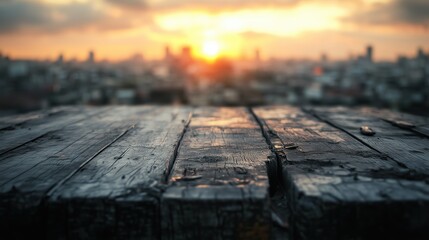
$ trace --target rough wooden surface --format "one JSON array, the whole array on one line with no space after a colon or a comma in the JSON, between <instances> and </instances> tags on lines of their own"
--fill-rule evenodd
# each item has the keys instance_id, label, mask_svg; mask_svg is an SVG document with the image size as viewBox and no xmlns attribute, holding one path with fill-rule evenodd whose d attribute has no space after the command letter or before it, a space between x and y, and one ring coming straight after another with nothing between
<instances>
[{"instance_id":1,"label":"rough wooden surface","mask_svg":"<svg viewBox=\"0 0 429 240\"><path fill-rule=\"evenodd\" d=\"M67 111L59 112L49 115L49 114L34 118L21 121L17 121L20 123L3 128L2 135L0 139L0 156L8 152L21 146L36 140L51 132L58 130L70 124L77 123L98 114L108 109L102 108L98 109L90 108L71 108Z\"/></svg>"},{"instance_id":2,"label":"rough wooden surface","mask_svg":"<svg viewBox=\"0 0 429 240\"><path fill-rule=\"evenodd\" d=\"M32 120L44 118L60 113L66 111L71 108L65 107L57 107L52 109L36 111L23 114L19 114L7 116L0 117L0 130L13 130L27 122L31 121Z\"/></svg>"},{"instance_id":3,"label":"rough wooden surface","mask_svg":"<svg viewBox=\"0 0 429 240\"><path fill-rule=\"evenodd\" d=\"M258 124L246 108L199 108L194 111L192 119L182 140L170 179L171 185L163 195L161 211L163 215L163 232L165 239L268 239L270 229L269 219L268 178L266 172L266 161L271 154L265 143Z\"/></svg>"},{"instance_id":4,"label":"rough wooden surface","mask_svg":"<svg viewBox=\"0 0 429 240\"><path fill-rule=\"evenodd\" d=\"M401 164L396 158L405 159L392 153L392 148L387 148L382 152L378 151L356 139L360 138L371 139L371 137L358 134L361 124L367 124L368 121L350 123L349 130L355 134L353 136L296 108L290 107L262 107L254 110L264 123L265 130L273 141L279 141L283 146L282 172L283 182L286 187L292 213L293 235L299 239L362 239L388 237L393 238L399 237L424 238L428 237L429 186L425 181L424 169L418 174ZM321 114L331 117L331 109L324 109ZM378 125L369 124L376 129L376 135L380 135ZM346 111L343 118L353 116L352 112ZM387 123L381 120L380 125L387 124L391 131L395 130ZM370 144L375 146L381 142L374 139ZM424 167L425 163L421 162L414 165ZM378 122L376 118L371 123Z\"/></svg>"},{"instance_id":5,"label":"rough wooden surface","mask_svg":"<svg viewBox=\"0 0 429 240\"><path fill-rule=\"evenodd\" d=\"M59 239L266 239L373 239L429 239L429 155L428 118L369 108L298 108L287 106L272 106L252 108L149 106L112 106L108 107L62 107L26 114L0 118L0 234L8 239L38 238ZM275 210L280 200L286 207L287 215L277 216ZM360 129L364 125L376 132L373 136L363 135ZM273 226L279 226L288 233L272 234Z\"/></svg>"},{"instance_id":6,"label":"rough wooden surface","mask_svg":"<svg viewBox=\"0 0 429 240\"><path fill-rule=\"evenodd\" d=\"M55 119L45 119L45 121L25 122L28 127L24 129L20 127L13 130L8 129L1 132L1 141L12 147L12 150L0 155L0 205L1 225L6 232L15 232L19 234L44 233L44 214L43 207L46 194L55 184L73 171L89 156L96 153L104 145L116 136L122 130L108 123L108 118L102 114L98 120L91 118L100 113L100 109L71 109L60 118L61 122L51 122ZM72 122L63 119L70 114L78 115L77 122ZM94 121L88 128L82 128L82 124ZM37 137L28 141L28 136ZM11 142L7 141L10 136L13 136ZM83 116L92 116L87 119ZM14 147L11 143L19 145Z\"/></svg>"},{"instance_id":7,"label":"rough wooden surface","mask_svg":"<svg viewBox=\"0 0 429 240\"><path fill-rule=\"evenodd\" d=\"M50 224L49 228L58 229L62 226L68 226L59 235L67 234L67 238L74 239L91 238L107 238L132 239L141 237L151 239L160 237L159 226L159 204L160 190L157 186L164 181L174 158L175 149L189 118L190 109L186 108L153 107L147 110L141 110L137 108L126 114L126 118L132 127L121 138L117 139L106 149L92 158L49 194L51 208L49 212ZM114 114L125 116L119 112Z\"/></svg>"},{"instance_id":8,"label":"rough wooden surface","mask_svg":"<svg viewBox=\"0 0 429 240\"><path fill-rule=\"evenodd\" d=\"M412 115L404 113L394 112L395 111L382 110L370 108L360 108L360 114L365 115L370 115L375 116L388 122L393 125L402 129L406 129L407 130L429 138L429 118L425 117Z\"/></svg>"},{"instance_id":9,"label":"rough wooden surface","mask_svg":"<svg viewBox=\"0 0 429 240\"><path fill-rule=\"evenodd\" d=\"M404 167L411 174L420 175L424 178L428 176L429 170L429 139L423 136L418 135L407 130L393 125L392 124L374 116L363 115L362 113L343 108L332 108L328 109L324 108L319 110L315 109L312 111L318 117L352 136L376 151L382 153L397 162L397 164ZM360 133L359 128L363 125L370 126L375 132L375 136L366 136Z\"/></svg>"}]
</instances>

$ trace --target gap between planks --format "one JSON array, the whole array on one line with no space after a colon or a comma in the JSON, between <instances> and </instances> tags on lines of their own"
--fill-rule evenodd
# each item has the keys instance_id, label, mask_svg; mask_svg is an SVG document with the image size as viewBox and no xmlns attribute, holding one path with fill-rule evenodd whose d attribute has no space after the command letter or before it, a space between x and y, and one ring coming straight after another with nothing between
<instances>
[{"instance_id":1,"label":"gap between planks","mask_svg":"<svg viewBox=\"0 0 429 240\"><path fill-rule=\"evenodd\" d=\"M191 122L192 117L194 109L193 107L190 112L186 123L183 129L180 137L174 149L172 159L169 163L164 179L164 183L166 184L168 183L170 178L173 171L174 166L177 158L179 149L183 141L183 139L188 129Z\"/></svg>"},{"instance_id":2,"label":"gap between planks","mask_svg":"<svg viewBox=\"0 0 429 240\"><path fill-rule=\"evenodd\" d=\"M273 155L271 159L266 162L267 172L268 177L269 181L270 195L273 196L279 187L284 187L281 180L282 178L282 167L283 161L287 161L287 157L284 151L284 144L282 140L270 129L263 119L260 119L256 114L251 107L248 107L247 110L252 115L256 122L259 126L261 133ZM272 137L274 137L278 143L272 143ZM271 133L271 137L268 135Z\"/></svg>"}]
</instances>

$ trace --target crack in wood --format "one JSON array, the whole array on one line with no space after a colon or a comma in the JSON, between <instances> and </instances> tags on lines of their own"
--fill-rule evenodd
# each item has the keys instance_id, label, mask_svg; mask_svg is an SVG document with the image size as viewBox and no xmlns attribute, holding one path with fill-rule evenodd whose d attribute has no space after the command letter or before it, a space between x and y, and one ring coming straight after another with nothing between
<instances>
[{"instance_id":1,"label":"crack in wood","mask_svg":"<svg viewBox=\"0 0 429 240\"><path fill-rule=\"evenodd\" d=\"M286 154L283 149L284 149L284 144L280 138L276 135L274 131L269 128L265 121L259 118L253 110L253 109L249 107L248 110L255 120L259 126L262 134L273 155L269 156L269 160L266 161L267 172L268 176L269 182L270 195L273 196L278 188L281 184L282 174L282 168L283 162L287 164L287 158Z\"/></svg>"},{"instance_id":2,"label":"crack in wood","mask_svg":"<svg viewBox=\"0 0 429 240\"><path fill-rule=\"evenodd\" d=\"M379 118L391 124L392 125L401 129L409 131L417 135L422 137L429 138L429 135L426 133L415 128L417 127L411 123L399 121L391 120L393 119L383 118Z\"/></svg>"},{"instance_id":3,"label":"crack in wood","mask_svg":"<svg viewBox=\"0 0 429 240\"><path fill-rule=\"evenodd\" d=\"M32 139L16 146L5 151L0 153L0 157L7 154L24 146L31 143L43 138L56 131L49 131ZM1 162L1 158L0 160Z\"/></svg>"},{"instance_id":4,"label":"crack in wood","mask_svg":"<svg viewBox=\"0 0 429 240\"><path fill-rule=\"evenodd\" d=\"M102 114L103 113L108 111L107 107L106 109L100 110L94 113L91 113L86 116L74 121L67 122L67 124L63 124L63 126L57 126L53 129L50 130L44 129L41 130L46 132L35 134L36 136L31 137L31 139L20 143L18 142L16 146L11 146L7 147L5 146L1 146L1 142L0 145L1 147L0 152L0 156L1 156L19 148L25 145L35 141L43 137L51 132L57 131L68 124L75 124L84 121L88 119ZM37 133L38 130L36 128L35 132ZM24 130L22 129L17 129L20 130ZM40 128L39 131L41 131ZM28 133L25 134L28 135Z\"/></svg>"},{"instance_id":5,"label":"crack in wood","mask_svg":"<svg viewBox=\"0 0 429 240\"><path fill-rule=\"evenodd\" d=\"M129 130L133 129L136 125L134 124L128 128L121 133L114 139L103 147L93 155L82 163L78 168L73 171L67 176L57 183L50 189L48 191L46 195L46 198L48 198L60 187L68 180L74 176L74 175L80 171L93 159L118 140L129 132Z\"/></svg>"},{"instance_id":6,"label":"crack in wood","mask_svg":"<svg viewBox=\"0 0 429 240\"><path fill-rule=\"evenodd\" d=\"M168 164L169 164L166 170L164 178L164 183L167 184L171 178L172 172L173 169L177 158L179 149L183 141L183 139L188 129L191 122L192 116L192 110L189 114L188 118L182 132L180 137L174 148L172 159L170 160Z\"/></svg>"}]
</instances>

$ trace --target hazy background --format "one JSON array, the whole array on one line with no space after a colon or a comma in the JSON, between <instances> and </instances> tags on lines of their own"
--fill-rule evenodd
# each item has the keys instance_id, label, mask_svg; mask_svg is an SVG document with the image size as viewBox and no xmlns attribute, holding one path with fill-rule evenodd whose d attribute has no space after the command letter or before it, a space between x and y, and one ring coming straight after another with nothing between
<instances>
[{"instance_id":1,"label":"hazy background","mask_svg":"<svg viewBox=\"0 0 429 240\"><path fill-rule=\"evenodd\" d=\"M372 44L377 50L373 57L377 60L394 60L398 54L411 56L418 45L428 51L429 27L429 1L425 0L270 0L261 1L256 0L107 0L1 0L0 5L0 45L3 52L14 58L54 59L60 52L69 58L85 59L88 49L94 49L99 59L121 60L137 52L142 53L146 59L155 59L163 56L163 46L168 43L172 49L178 49L183 45L193 45L196 54L200 54L199 48L204 40L210 37L222 42L222 54L231 57L238 57L251 54L248 50L258 47L262 50L264 60L271 57L286 58L318 58L321 52L328 52L333 59L343 59L359 52L363 45Z\"/></svg>"},{"instance_id":2,"label":"hazy background","mask_svg":"<svg viewBox=\"0 0 429 240\"><path fill-rule=\"evenodd\" d=\"M0 108L4 114L70 104L140 104L147 103L211 105L308 104L371 105L425 114L429 107L429 69L428 62L429 42L429 0L263 0L89 0L0 0Z\"/></svg>"}]
</instances>

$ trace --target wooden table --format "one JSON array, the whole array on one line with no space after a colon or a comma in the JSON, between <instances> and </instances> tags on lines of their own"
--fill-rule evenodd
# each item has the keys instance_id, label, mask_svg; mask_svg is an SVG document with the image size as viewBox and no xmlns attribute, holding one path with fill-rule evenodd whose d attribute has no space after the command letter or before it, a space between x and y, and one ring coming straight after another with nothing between
<instances>
[{"instance_id":1,"label":"wooden table","mask_svg":"<svg viewBox=\"0 0 429 240\"><path fill-rule=\"evenodd\" d=\"M429 239L429 122L427 118L367 108L299 108L288 106L272 106L252 108L146 106L64 107L17 116L0 118L0 234L9 238L37 237L55 239L260 239L276 238L301 239ZM273 210L282 201L287 207L287 219ZM371 136L363 134L360 129L368 125L376 134ZM285 230L283 235L272 233L280 226ZM285 197L273 200L280 192Z\"/></svg>"}]
</instances>

